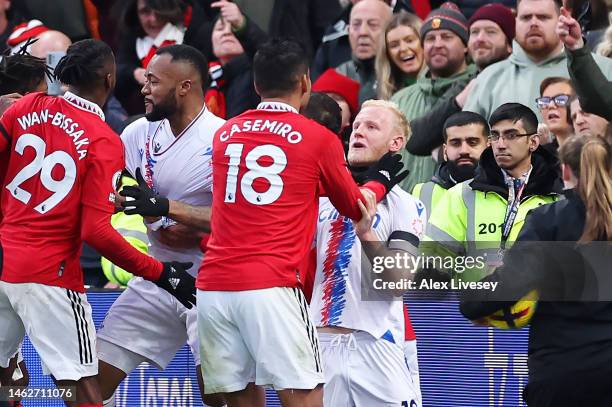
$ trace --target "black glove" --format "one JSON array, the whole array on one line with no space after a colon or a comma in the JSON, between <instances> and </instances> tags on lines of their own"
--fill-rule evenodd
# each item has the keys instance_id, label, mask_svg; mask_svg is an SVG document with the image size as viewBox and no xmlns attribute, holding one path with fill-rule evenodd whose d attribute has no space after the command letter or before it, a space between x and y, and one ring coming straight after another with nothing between
<instances>
[{"instance_id":1,"label":"black glove","mask_svg":"<svg viewBox=\"0 0 612 407\"><path fill-rule=\"evenodd\" d=\"M164 267L159 279L153 283L167 291L171 294L187 308L190 309L196 304L196 297L195 278L186 271L194 265L190 262L186 263L176 262L163 262Z\"/></svg>"},{"instance_id":2,"label":"black glove","mask_svg":"<svg viewBox=\"0 0 612 407\"><path fill-rule=\"evenodd\" d=\"M364 182L373 181L383 184L387 188L387 193L397 184L407 177L409 173L409 171L400 172L404 166L401 160L401 156L398 154L393 154L390 152L384 154L378 162L370 166L363 176Z\"/></svg>"},{"instance_id":3,"label":"black glove","mask_svg":"<svg viewBox=\"0 0 612 407\"><path fill-rule=\"evenodd\" d=\"M121 196L134 198L134 200L127 200L121 203L122 208L130 207L124 211L124 213L130 215L136 214L144 216L153 216L151 217L167 216L169 209L169 201L167 198L156 196L143 178L139 167L136 170L136 180L138 183L138 187L134 186L125 186L120 192Z\"/></svg>"}]
</instances>

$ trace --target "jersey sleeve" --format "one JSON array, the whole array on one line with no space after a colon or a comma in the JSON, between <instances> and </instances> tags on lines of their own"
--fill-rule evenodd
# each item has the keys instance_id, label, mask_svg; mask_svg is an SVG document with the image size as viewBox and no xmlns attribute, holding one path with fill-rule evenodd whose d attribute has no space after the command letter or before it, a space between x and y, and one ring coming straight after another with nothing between
<instances>
[{"instance_id":1,"label":"jersey sleeve","mask_svg":"<svg viewBox=\"0 0 612 407\"><path fill-rule=\"evenodd\" d=\"M336 136L329 137L330 142L325 144L325 148L322 148L319 164L321 173L320 190L325 191L325 195L328 196L334 207L343 215L355 220L361 219L361 212L358 205L358 200L364 201L363 196L358 186L353 179L344 157L342 146ZM385 191L384 186L375 182L368 182L363 186L375 192L378 202L384 195Z\"/></svg>"},{"instance_id":2,"label":"jersey sleeve","mask_svg":"<svg viewBox=\"0 0 612 407\"><path fill-rule=\"evenodd\" d=\"M140 252L129 244L111 225L110 218L114 211L114 202L121 177L121 172L124 166L123 149L120 140L114 134L109 137L100 140L88 150L88 156L89 164L83 180L81 235L84 240L114 264L134 274L153 280L158 279L163 267L160 262Z\"/></svg>"},{"instance_id":3,"label":"jersey sleeve","mask_svg":"<svg viewBox=\"0 0 612 407\"><path fill-rule=\"evenodd\" d=\"M392 232L398 231L407 232L415 236L420 240L423 236L425 227L427 220L427 215L425 205L418 199L405 197L399 200L396 207L394 207L394 213L393 222L391 226Z\"/></svg>"},{"instance_id":4,"label":"jersey sleeve","mask_svg":"<svg viewBox=\"0 0 612 407\"><path fill-rule=\"evenodd\" d=\"M82 201L83 205L92 207L110 214L114 213L114 203L115 199L121 179L121 173L124 167L124 152L120 141L117 136L112 135L104 139L99 140L89 148L87 159L88 163L86 172L82 180Z\"/></svg>"}]
</instances>

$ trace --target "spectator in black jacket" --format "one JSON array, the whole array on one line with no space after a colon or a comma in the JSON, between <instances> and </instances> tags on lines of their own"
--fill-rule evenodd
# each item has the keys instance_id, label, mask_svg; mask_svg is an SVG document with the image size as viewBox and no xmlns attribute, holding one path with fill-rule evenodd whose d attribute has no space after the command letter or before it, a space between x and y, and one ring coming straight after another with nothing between
<instances>
[{"instance_id":1,"label":"spectator in black jacket","mask_svg":"<svg viewBox=\"0 0 612 407\"><path fill-rule=\"evenodd\" d=\"M510 9L500 4L488 4L479 8L472 16L469 21L469 30L468 51L479 71L494 63L507 58L512 52L512 43L515 33L515 19ZM465 81L457 81L432 108L429 113L411 121L412 135L407 142L406 148L411 154L425 156L429 156L433 150L441 146L443 142L442 130L445 120L453 114L461 111L469 93L471 86Z\"/></svg>"},{"instance_id":2,"label":"spectator in black jacket","mask_svg":"<svg viewBox=\"0 0 612 407\"><path fill-rule=\"evenodd\" d=\"M324 35L314 57L311 69L311 79L315 81L329 68L334 68L351 59L351 49L348 34L348 24L353 3L359 0L351 0L351 3L342 12L338 19L324 31Z\"/></svg>"},{"instance_id":3,"label":"spectator in black jacket","mask_svg":"<svg viewBox=\"0 0 612 407\"><path fill-rule=\"evenodd\" d=\"M577 94L580 100L580 104L584 110L602 117L608 120L612 120L612 84L606 78L596 63L589 49L584 42L580 25L570 14L568 10L562 7L556 31L564 45L568 58L568 69Z\"/></svg>"},{"instance_id":4,"label":"spectator in black jacket","mask_svg":"<svg viewBox=\"0 0 612 407\"><path fill-rule=\"evenodd\" d=\"M376 98L376 86L375 57L387 23L392 15L392 10L385 2L378 0L361 0L351 10L349 29L349 40L351 45L352 59L335 68L337 72L350 78L360 83L359 104L366 100Z\"/></svg>"},{"instance_id":5,"label":"spectator in black jacket","mask_svg":"<svg viewBox=\"0 0 612 407\"><path fill-rule=\"evenodd\" d=\"M504 258L504 264L482 281L499 282L496 289L462 295L461 311L468 319L477 320L496 311L512 298L520 298L535 288L541 297L531 321L528 356L529 380L523 397L530 407L551 406L559 407L572 406L606 407L612 405L612 389L609 384L612 373L612 313L611 290L609 285L610 259L609 243L612 239L612 147L600 137L572 136L560 149L564 180L567 186L566 199L534 209L528 216L517 240ZM603 299L595 294L605 293Z\"/></svg>"},{"instance_id":6,"label":"spectator in black jacket","mask_svg":"<svg viewBox=\"0 0 612 407\"><path fill-rule=\"evenodd\" d=\"M326 28L341 13L342 9L338 0L233 0L241 9L245 15L249 16L262 30L271 37L288 37L300 41L307 51L309 56L313 56L320 43ZM200 0L208 9L215 0Z\"/></svg>"},{"instance_id":7,"label":"spectator in black jacket","mask_svg":"<svg viewBox=\"0 0 612 407\"><path fill-rule=\"evenodd\" d=\"M212 40L213 55L218 61L209 63L209 71L212 82L205 95L207 107L217 116L228 119L256 107L260 100L254 88L253 81L252 61L259 46L267 41L268 37L251 19L244 15L236 4L228 1L220 1L212 4L215 8L219 8L219 16L213 25Z\"/></svg>"},{"instance_id":8,"label":"spectator in black jacket","mask_svg":"<svg viewBox=\"0 0 612 407\"><path fill-rule=\"evenodd\" d=\"M144 106L140 90L144 82L144 76L145 68L157 49L167 45L183 43L194 46L206 54L207 50L201 45L198 37L206 18L199 4L195 1L190 5L180 0L128 0L124 5L122 20L123 25L119 48L116 54L117 72L117 83L115 95L130 115L144 113Z\"/></svg>"}]
</instances>

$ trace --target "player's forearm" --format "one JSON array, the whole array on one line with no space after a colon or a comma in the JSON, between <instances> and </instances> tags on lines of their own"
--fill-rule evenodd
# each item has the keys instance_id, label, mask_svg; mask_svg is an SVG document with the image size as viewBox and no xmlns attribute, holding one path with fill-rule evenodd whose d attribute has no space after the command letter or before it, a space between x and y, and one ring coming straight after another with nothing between
<instances>
[{"instance_id":1,"label":"player's forearm","mask_svg":"<svg viewBox=\"0 0 612 407\"><path fill-rule=\"evenodd\" d=\"M370 231L369 233L359 236L363 250L373 266L372 271L378 274L374 277L385 282L398 282L402 281L413 280L415 275L415 270L414 265L417 261L411 261L412 254L403 250L390 249L386 243L380 241L374 232ZM406 290L387 290L392 294L396 296L401 296Z\"/></svg>"},{"instance_id":2,"label":"player's forearm","mask_svg":"<svg viewBox=\"0 0 612 407\"><path fill-rule=\"evenodd\" d=\"M170 200L169 203L169 208L168 217L184 225L192 227L204 232L210 232L210 223L212 208L207 206L193 206L178 201Z\"/></svg>"},{"instance_id":3,"label":"player's forearm","mask_svg":"<svg viewBox=\"0 0 612 407\"><path fill-rule=\"evenodd\" d=\"M109 215L88 207L84 207L82 218L82 225L81 235L83 240L114 264L127 271L146 279L154 281L158 280L161 274L163 267L162 263L153 258L142 253L127 242L110 224Z\"/></svg>"}]
</instances>

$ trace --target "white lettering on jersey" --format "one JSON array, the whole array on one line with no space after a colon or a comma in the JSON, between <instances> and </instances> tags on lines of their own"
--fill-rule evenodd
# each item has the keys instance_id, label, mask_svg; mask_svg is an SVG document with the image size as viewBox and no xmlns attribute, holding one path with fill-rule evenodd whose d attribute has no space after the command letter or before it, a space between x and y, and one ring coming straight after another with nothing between
<instances>
[{"instance_id":1,"label":"white lettering on jersey","mask_svg":"<svg viewBox=\"0 0 612 407\"><path fill-rule=\"evenodd\" d=\"M30 112L16 119L17 120L22 129L25 130L34 125L47 124L51 118L51 124L61 129L70 137L71 137L79 156L79 160L81 160L87 156L87 146L89 145L89 141L86 137L80 138L84 135L84 130L76 130L81 126L71 118L59 112L51 113L47 108L39 112Z\"/></svg>"},{"instance_id":2,"label":"white lettering on jersey","mask_svg":"<svg viewBox=\"0 0 612 407\"><path fill-rule=\"evenodd\" d=\"M278 135L286 139L290 144L296 144L302 141L303 137L300 132L293 130L291 124L270 120L257 119L253 121L249 120L244 121L240 127L238 124L233 124L229 132L226 130L221 133L219 137L220 141L225 142L229 140L234 134L242 132L274 134Z\"/></svg>"}]
</instances>

